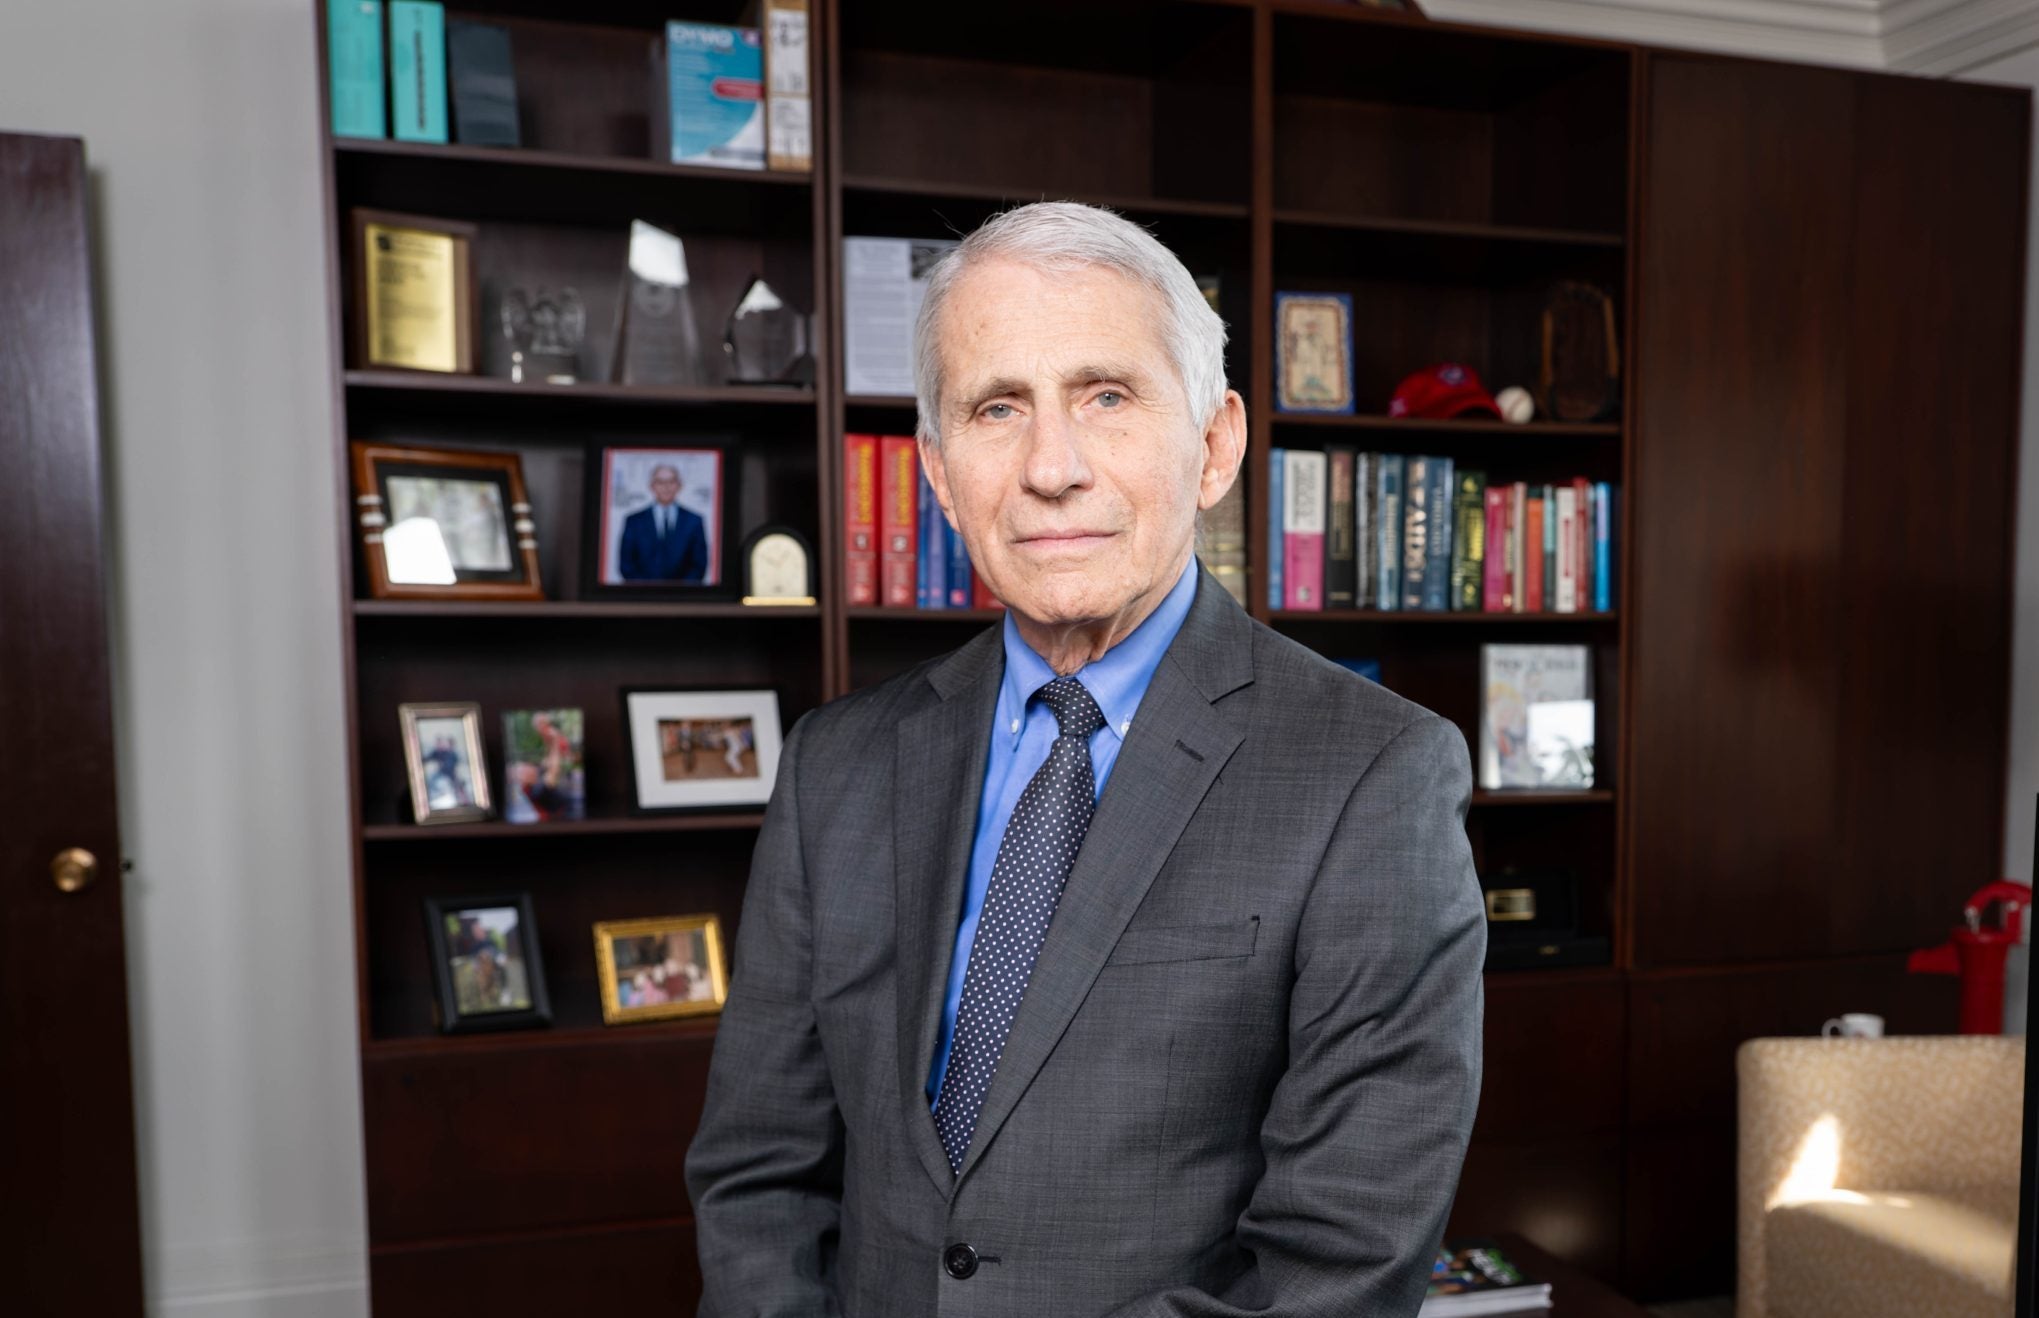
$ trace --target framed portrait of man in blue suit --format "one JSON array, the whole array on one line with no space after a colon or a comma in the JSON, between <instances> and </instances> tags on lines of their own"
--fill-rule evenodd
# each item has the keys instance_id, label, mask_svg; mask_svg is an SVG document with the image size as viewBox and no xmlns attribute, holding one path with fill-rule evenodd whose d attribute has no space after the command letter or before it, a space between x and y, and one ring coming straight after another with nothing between
<instances>
[{"instance_id":1,"label":"framed portrait of man in blue suit","mask_svg":"<svg viewBox=\"0 0 2039 1318\"><path fill-rule=\"evenodd\" d=\"M706 443L688 447L605 447L590 472L591 591L607 594L636 593L682 596L721 592L724 584L725 534L731 470L721 446Z\"/></svg>"}]
</instances>

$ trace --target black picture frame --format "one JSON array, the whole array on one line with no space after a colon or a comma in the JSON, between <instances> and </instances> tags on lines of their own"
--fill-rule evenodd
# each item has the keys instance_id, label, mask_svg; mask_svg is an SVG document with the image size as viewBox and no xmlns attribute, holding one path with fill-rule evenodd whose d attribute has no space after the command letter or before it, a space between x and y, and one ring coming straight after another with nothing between
<instances>
[{"instance_id":1,"label":"black picture frame","mask_svg":"<svg viewBox=\"0 0 2039 1318\"><path fill-rule=\"evenodd\" d=\"M441 1032L451 1034L549 1026L552 1017L532 899L528 891L461 897L427 897L424 902L429 947L433 962L437 1015ZM449 916L515 910L515 930L525 987L524 1006L489 1010L462 1010L456 958L474 954L455 950L448 928Z\"/></svg>"},{"instance_id":2,"label":"black picture frame","mask_svg":"<svg viewBox=\"0 0 2039 1318\"><path fill-rule=\"evenodd\" d=\"M588 449L585 463L582 572L582 591L585 598L718 602L734 601L740 593L742 572L735 526L740 511L739 465L730 436L680 438L667 443L636 442L595 445ZM648 543L633 518L649 509L649 502L617 507L611 500L617 486L646 485L664 458L677 458L683 485L677 504L689 514L711 524L701 527L712 579L696 582L653 576L627 580L629 543ZM702 501L686 499L686 477L710 461L713 465L712 519L697 511Z\"/></svg>"}]
</instances>

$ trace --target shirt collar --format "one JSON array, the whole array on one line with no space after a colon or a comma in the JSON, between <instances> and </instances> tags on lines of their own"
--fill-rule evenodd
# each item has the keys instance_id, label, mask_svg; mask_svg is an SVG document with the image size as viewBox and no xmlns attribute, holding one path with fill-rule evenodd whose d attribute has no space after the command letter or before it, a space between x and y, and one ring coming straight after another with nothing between
<instances>
[{"instance_id":1,"label":"shirt collar","mask_svg":"<svg viewBox=\"0 0 2039 1318\"><path fill-rule=\"evenodd\" d=\"M1198 586L1197 562L1193 556L1173 589L1137 628L1096 660L1079 669L1076 675L1098 704L1112 733L1124 741L1139 705L1162 658L1189 613ZM1003 623L1004 669L994 731L1015 747L1023 733L1027 703L1033 693L1057 676L1047 662L1022 639L1010 611Z\"/></svg>"}]
</instances>

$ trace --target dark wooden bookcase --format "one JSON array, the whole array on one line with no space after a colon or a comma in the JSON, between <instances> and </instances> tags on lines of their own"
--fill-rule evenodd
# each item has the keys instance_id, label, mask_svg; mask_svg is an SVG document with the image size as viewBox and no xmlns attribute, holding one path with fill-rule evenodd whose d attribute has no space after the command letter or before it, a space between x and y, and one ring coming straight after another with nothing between
<instances>
[{"instance_id":1,"label":"dark wooden bookcase","mask_svg":"<svg viewBox=\"0 0 2039 1318\"><path fill-rule=\"evenodd\" d=\"M1752 965L1746 911L1703 906L1703 872L1666 873L1666 846L1716 827L1795 838L1788 793L1762 805L1678 773L1681 683L1726 703L1752 681L1741 652L1699 644L1734 608L1692 589L1697 563L1777 561L1778 543L1736 510L1737 485L1790 475L1797 430L1749 431L1732 449L1747 472L1709 468L1710 428L1745 420L1784 388L1817 388L1837 362L1813 352L1783 385L1749 307L1775 305L1810 240L1764 200L1790 171L1757 158L1718 224L1651 209L1651 189L1706 207L1705 171L1742 165L1705 148L1710 69L1752 69L1824 106L1846 89L1927 86L1911 80L1677 57L1678 155L1653 155L1654 51L1445 24L1329 0L811 0L816 162L811 177L685 168L651 160L649 42L669 17L742 22L740 0L465 0L450 7L512 28L526 148L505 150L323 139L339 478L360 1033L373 1301L383 1318L481 1301L504 1313L578 1312L648 1297L685 1310L698 1283L682 1159L697 1117L715 1021L604 1028L589 925L637 915L714 910L734 939L759 813L653 818L631 814L618 690L632 684L772 686L786 719L960 644L996 614L845 607L839 546L844 432L911 433L913 400L844 394L838 256L844 235L953 237L1009 204L1046 197L1098 201L1151 226L1197 273L1218 275L1232 381L1248 398L1249 611L1326 656L1378 658L1386 683L1477 734L1480 645L1494 640L1591 644L1601 747L1593 791L1475 794L1466 823L1482 873L1559 864L1584 876L1584 923L1614 946L1608 966L1488 975L1487 1085L1452 1230L1514 1230L1633 1290L1665 1295L1717 1287L1731 1247L1731 1039L1818 1023L1834 984L1912 1028L1929 1028L1941 998L1901 983L1891 919L1806 944L1771 938ZM700 313L716 324L752 272L816 312L820 374L812 390L513 385L485 314L477 377L356 370L347 357L346 212L358 205L474 222L476 281L571 283L589 303L588 379L604 380L629 220L643 218L683 236ZM1265 602L1267 451L1329 445L1448 456L1501 482L1587 477L1619 485L1617 600L1609 613L1516 615L1277 611ZM816 547L820 604L795 610L581 599L580 541L587 456L601 443L726 439L742 468L736 531L790 522ZM398 604L362 599L345 454L352 438L518 451L536 508L547 601L515 605ZM503 709L575 704L587 712L588 820L550 827L408 824L396 705L449 698L480 701L495 773ZM1589 424L1394 421L1380 414L1401 375L1437 360L1473 362L1491 388L1534 381L1540 299L1563 277L1605 287L1618 305L1625 401L1619 419ZM422 899L511 888L533 893L556 1020L548 1030L447 1038L434 1030ZM1908 589L1959 588L1933 617L1979 636L1950 673L1985 705L1963 729L2004 710L2009 505L2003 492L2016 412L1991 393L1947 445L1978 458L1945 466L1977 537L1959 572L1922 565ZM1291 417L1272 411L1272 298L1289 289L1353 295L1358 417ZM1863 90L1869 110L1971 136L1964 158L2023 175L2025 102L2004 92L1896 112ZM1735 893L1790 892L1796 910L1835 900L1846 880L1784 845L1752 849ZM1919 460L1875 474L1903 439L1887 426L1822 439L1852 446L1851 497L1900 500ZM1886 271L1927 261L1895 220L1857 242L1857 287L1920 288ZM1911 912L1965 896L1968 872L1997 845L1984 810ZM1966 334L1973 360L2015 372L2015 338L1994 315ZM1707 272L1746 248L1778 278L1766 301ZM1848 692L1858 708L1908 691L1919 670L1891 662ZM2022 269L2021 227L1980 234L1972 261ZM1811 290L1790 324L1848 314L1833 284ZM1689 355L1679 335L1711 298L1716 339ZM1739 127L1772 110L1789 136L1793 94L1739 107ZM1734 735L1716 719L1700 761L1731 761ZM1661 443L1663 465L1704 496L1641 478ZM1935 139L1915 129L1894 150L1929 159ZM1966 783L2003 777L2001 750ZM1938 223L1917 200L1904 222Z\"/></svg>"}]
</instances>

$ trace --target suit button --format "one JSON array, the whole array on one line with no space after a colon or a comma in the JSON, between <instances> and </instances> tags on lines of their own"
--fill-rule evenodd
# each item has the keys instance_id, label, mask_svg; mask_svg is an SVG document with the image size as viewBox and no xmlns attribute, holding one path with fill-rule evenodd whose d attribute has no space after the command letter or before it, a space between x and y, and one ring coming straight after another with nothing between
<instances>
[{"instance_id":1,"label":"suit button","mask_svg":"<svg viewBox=\"0 0 2039 1318\"><path fill-rule=\"evenodd\" d=\"M974 1275L978 1268L978 1254L972 1246L966 1243L958 1243L950 1246L944 1251L943 1260L944 1268L951 1277L958 1280L965 1280Z\"/></svg>"}]
</instances>

